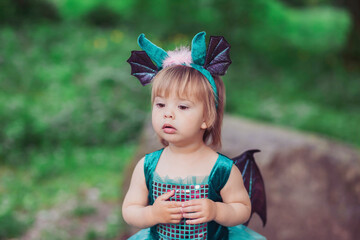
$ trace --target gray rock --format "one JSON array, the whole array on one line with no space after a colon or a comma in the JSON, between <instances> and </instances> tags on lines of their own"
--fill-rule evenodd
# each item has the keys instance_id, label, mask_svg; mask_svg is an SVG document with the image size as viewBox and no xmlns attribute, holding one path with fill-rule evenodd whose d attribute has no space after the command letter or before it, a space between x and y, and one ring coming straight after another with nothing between
<instances>
[{"instance_id":1,"label":"gray rock","mask_svg":"<svg viewBox=\"0 0 360 240\"><path fill-rule=\"evenodd\" d=\"M266 124L258 123L237 117L225 116L223 127L223 147L221 152L229 157L234 157L249 149L260 149L261 153L256 153L255 157L264 178L267 197L268 217L267 225L263 228L259 217L254 215L249 227L262 234L270 240L325 239L339 239L343 240L360 239L360 232L358 228L360 224L360 151L354 147L312 134L308 134ZM137 156L129 168L128 175L125 179L130 179L130 174L137 161L145 154L153 151L161 147L149 122L144 128ZM124 189L128 188L128 180L125 184Z\"/></svg>"}]
</instances>

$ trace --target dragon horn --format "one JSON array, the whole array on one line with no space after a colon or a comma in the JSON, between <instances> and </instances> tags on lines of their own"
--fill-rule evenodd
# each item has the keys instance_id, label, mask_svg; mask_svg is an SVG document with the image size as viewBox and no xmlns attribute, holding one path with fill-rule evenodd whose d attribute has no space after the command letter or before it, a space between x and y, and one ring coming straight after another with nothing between
<instances>
[{"instance_id":1,"label":"dragon horn","mask_svg":"<svg viewBox=\"0 0 360 240\"><path fill-rule=\"evenodd\" d=\"M203 66L205 62L206 50L205 37L206 33L203 31L204 32L199 32L199 33L195 35L192 41L191 53L192 59L194 64L201 66Z\"/></svg>"},{"instance_id":2,"label":"dragon horn","mask_svg":"<svg viewBox=\"0 0 360 240\"><path fill-rule=\"evenodd\" d=\"M139 45L156 64L159 67L157 68L162 68L162 64L164 60L164 59L168 57L168 54L161 48L157 46L147 39L144 34L140 34L140 35L138 38L138 43Z\"/></svg>"}]
</instances>

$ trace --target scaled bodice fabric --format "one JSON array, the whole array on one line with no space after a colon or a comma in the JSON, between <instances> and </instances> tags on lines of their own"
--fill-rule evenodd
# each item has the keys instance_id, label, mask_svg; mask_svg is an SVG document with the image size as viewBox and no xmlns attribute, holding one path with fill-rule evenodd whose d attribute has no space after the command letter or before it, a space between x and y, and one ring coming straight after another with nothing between
<instances>
[{"instance_id":1,"label":"scaled bodice fabric","mask_svg":"<svg viewBox=\"0 0 360 240\"><path fill-rule=\"evenodd\" d=\"M208 181L208 176L202 177L193 177L186 179L182 179L180 178L175 180L168 178L161 178L155 171L152 185L153 191L153 199L155 200L161 195L172 190L176 190L173 196L169 198L169 201L177 201L184 202L189 200L196 199L208 198L208 192L209 188ZM159 236L159 239L170 239L174 240L187 239L202 240L207 238L207 223L204 223L192 225L186 224L187 219L183 218L179 224L158 224L156 230Z\"/></svg>"}]
</instances>

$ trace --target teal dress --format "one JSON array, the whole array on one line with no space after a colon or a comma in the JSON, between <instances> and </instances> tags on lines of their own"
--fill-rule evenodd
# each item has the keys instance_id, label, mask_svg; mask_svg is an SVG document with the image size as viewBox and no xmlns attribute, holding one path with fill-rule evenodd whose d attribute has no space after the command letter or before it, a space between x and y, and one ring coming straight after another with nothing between
<instances>
[{"instance_id":1,"label":"teal dress","mask_svg":"<svg viewBox=\"0 0 360 240\"><path fill-rule=\"evenodd\" d=\"M230 175L233 161L225 156L220 154L214 166L211 171L209 176L190 176L186 178L171 179L167 177L164 178L158 175L155 170L159 159L164 149L161 149L145 156L144 169L146 184L149 191L148 199L149 205L153 204L157 197L171 190L175 190L174 195L168 200L173 201L186 201L196 199L208 198L216 202L222 202L220 191L225 185ZM239 225L234 227L226 227L221 225L214 221L206 223L192 225L186 224L186 219L182 219L179 224L158 224L149 228L143 229L128 239L130 240L147 239L156 240L160 239L173 240L188 239L201 240L205 239L224 240L230 239L239 240L266 240L266 238L255 232L243 225Z\"/></svg>"}]
</instances>

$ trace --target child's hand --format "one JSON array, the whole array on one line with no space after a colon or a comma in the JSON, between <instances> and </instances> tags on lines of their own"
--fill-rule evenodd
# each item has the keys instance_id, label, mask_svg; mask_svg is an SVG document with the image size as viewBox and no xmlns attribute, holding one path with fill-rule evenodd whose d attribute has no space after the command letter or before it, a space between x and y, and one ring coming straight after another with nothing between
<instances>
[{"instance_id":1,"label":"child's hand","mask_svg":"<svg viewBox=\"0 0 360 240\"><path fill-rule=\"evenodd\" d=\"M216 203L213 201L209 199L193 199L195 200L190 200L183 203L182 205L183 217L191 220L186 220L187 225L188 224L198 224L208 222L214 220L216 216Z\"/></svg>"},{"instance_id":2,"label":"child's hand","mask_svg":"<svg viewBox=\"0 0 360 240\"><path fill-rule=\"evenodd\" d=\"M175 191L173 190L168 192L161 195L157 198L152 206L152 213L157 222L157 223L161 223L165 224L167 223L171 223L175 224L180 222L182 218L182 212L181 207L182 203L180 202L171 201L167 201L170 197L174 195Z\"/></svg>"}]
</instances>

